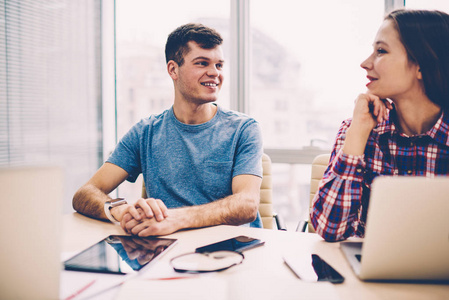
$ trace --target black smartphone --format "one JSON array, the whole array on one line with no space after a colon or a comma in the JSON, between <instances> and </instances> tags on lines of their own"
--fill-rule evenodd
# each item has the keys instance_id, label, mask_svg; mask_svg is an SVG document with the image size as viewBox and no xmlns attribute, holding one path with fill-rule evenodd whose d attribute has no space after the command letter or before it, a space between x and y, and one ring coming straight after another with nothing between
<instances>
[{"instance_id":1,"label":"black smartphone","mask_svg":"<svg viewBox=\"0 0 449 300\"><path fill-rule=\"evenodd\" d=\"M233 238L225 240L215 243L207 245L202 247L196 248L195 252L200 253L208 253L216 251L220 251L224 250L240 252L264 245L265 242L261 240L246 236L238 236Z\"/></svg>"},{"instance_id":2,"label":"black smartphone","mask_svg":"<svg viewBox=\"0 0 449 300\"><path fill-rule=\"evenodd\" d=\"M312 254L312 265L316 274L318 277L318 281L328 281L334 283L341 283L344 281L344 277L339 273L325 261L322 258L315 254Z\"/></svg>"}]
</instances>

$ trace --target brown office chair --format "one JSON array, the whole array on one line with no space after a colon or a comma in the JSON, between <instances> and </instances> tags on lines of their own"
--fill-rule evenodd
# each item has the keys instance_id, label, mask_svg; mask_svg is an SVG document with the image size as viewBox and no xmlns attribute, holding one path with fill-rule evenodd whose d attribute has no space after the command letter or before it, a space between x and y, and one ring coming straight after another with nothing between
<instances>
[{"instance_id":1,"label":"brown office chair","mask_svg":"<svg viewBox=\"0 0 449 300\"><path fill-rule=\"evenodd\" d=\"M274 219L278 230L286 230L283 220L273 211L272 196L272 189L271 160L269 156L264 153L262 159L263 177L260 192L260 198L259 213L261 217L263 225L263 228L269 229L273 229L275 227L273 221ZM146 190L144 182L142 184L142 197L146 199L147 195Z\"/></svg>"},{"instance_id":2,"label":"brown office chair","mask_svg":"<svg viewBox=\"0 0 449 300\"><path fill-rule=\"evenodd\" d=\"M311 178L310 187L309 209L309 213L312 208L312 202L314 197L317 192L319 184L329 163L330 158L330 154L322 154L317 156L316 156L312 162ZM298 231L314 233L315 231L310 221L310 213L309 215L308 221L303 221L298 224L296 231Z\"/></svg>"}]
</instances>

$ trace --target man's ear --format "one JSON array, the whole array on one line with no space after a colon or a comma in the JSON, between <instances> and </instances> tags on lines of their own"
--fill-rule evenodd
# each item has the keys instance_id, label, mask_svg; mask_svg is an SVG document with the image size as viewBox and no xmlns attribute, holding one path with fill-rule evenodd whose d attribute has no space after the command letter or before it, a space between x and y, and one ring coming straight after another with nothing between
<instances>
[{"instance_id":1,"label":"man's ear","mask_svg":"<svg viewBox=\"0 0 449 300\"><path fill-rule=\"evenodd\" d=\"M174 80L176 80L178 77L179 66L178 65L175 61L171 60L167 63L167 70L170 77Z\"/></svg>"}]
</instances>

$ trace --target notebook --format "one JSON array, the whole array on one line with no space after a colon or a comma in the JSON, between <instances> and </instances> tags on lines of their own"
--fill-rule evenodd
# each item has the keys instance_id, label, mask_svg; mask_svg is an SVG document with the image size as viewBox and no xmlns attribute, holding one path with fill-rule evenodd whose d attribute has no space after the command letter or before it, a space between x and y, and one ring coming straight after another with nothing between
<instances>
[{"instance_id":1,"label":"notebook","mask_svg":"<svg viewBox=\"0 0 449 300\"><path fill-rule=\"evenodd\" d=\"M449 281L449 177L443 176L431 179L423 177L412 177L406 176L394 177L380 176L373 181L367 220L365 236L363 242L341 242L341 248L358 277L363 280L400 280Z\"/></svg>"},{"instance_id":2,"label":"notebook","mask_svg":"<svg viewBox=\"0 0 449 300\"><path fill-rule=\"evenodd\" d=\"M0 228L1 243L0 248L0 262L2 274L0 280L1 299L59 299L59 278L61 269L60 254L62 215L63 179L60 169L53 167L22 167L20 168L0 168L0 199L2 215L2 224Z\"/></svg>"}]
</instances>

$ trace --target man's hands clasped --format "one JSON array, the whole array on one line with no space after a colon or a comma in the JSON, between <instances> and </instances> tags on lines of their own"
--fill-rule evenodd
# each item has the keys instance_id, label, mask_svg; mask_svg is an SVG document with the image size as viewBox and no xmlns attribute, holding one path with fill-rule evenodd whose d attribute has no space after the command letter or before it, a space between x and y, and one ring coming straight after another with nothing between
<instances>
[{"instance_id":1,"label":"man's hands clasped","mask_svg":"<svg viewBox=\"0 0 449 300\"><path fill-rule=\"evenodd\" d=\"M158 199L151 198L145 199L141 198L133 205L129 205L123 213L120 223L121 226L126 233L131 234L142 236L157 235L159 234L148 229L156 224L165 220L169 215L168 209L162 201Z\"/></svg>"}]
</instances>

